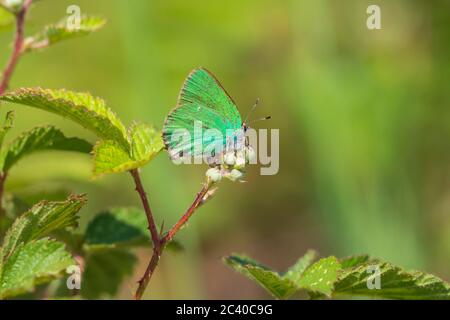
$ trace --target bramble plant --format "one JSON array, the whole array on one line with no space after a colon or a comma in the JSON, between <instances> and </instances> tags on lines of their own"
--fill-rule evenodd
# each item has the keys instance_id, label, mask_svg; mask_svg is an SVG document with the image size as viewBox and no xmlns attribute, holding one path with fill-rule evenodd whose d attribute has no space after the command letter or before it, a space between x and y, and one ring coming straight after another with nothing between
<instances>
[{"instance_id":1,"label":"bramble plant","mask_svg":"<svg viewBox=\"0 0 450 320\"><path fill-rule=\"evenodd\" d=\"M7 112L6 119L0 129L0 235L3 239L0 251L0 299L29 294L34 298L80 298L93 299L115 295L126 276L130 275L137 260L131 249L152 244L153 252L147 268L137 286L134 297L141 299L165 249L181 250L182 245L172 240L198 208L210 199L223 176L233 181L241 179L246 165L253 156L251 148L246 145L237 152L219 154L220 161L207 170L205 181L191 205L176 223L165 232L164 225L157 225L138 170L154 159L163 149L167 149L171 158L182 157L186 150L176 149L169 139L186 119L209 121L210 126L217 126L216 116L229 120L220 130L246 128L232 100L212 75L204 69L194 70L186 81L176 109L170 113L162 132L151 124L136 122L127 128L103 100L88 93L36 88L21 88L6 92L13 72L20 58L27 53L46 48L61 41L89 34L106 24L104 18L83 16L76 27L69 26L66 18L56 24L48 26L39 34L26 38L24 32L25 20L33 0L0 0L0 28L16 23L16 30L13 51L2 76L0 88L0 101L34 107L69 119L96 134L99 139L94 145L76 137L69 138L53 126L37 127L20 135L8 143L4 143L7 132L13 125L13 112ZM243 255L232 255L224 258L224 262L265 289L277 299L288 299L303 291L313 299L338 297L344 295L397 299L450 299L450 287L446 282L432 275L421 272L408 272L397 266L365 255L339 259L332 256L315 261L316 253L311 249L285 272L279 273ZM87 202L87 195L68 195L64 201L43 201L31 206L17 196L6 193L4 187L10 169L25 156L42 150L69 151L93 155L92 177L128 172L134 181L143 209L127 207L108 208L90 220L84 233L77 229L78 213ZM67 279L66 271L81 269ZM211 113L198 113L203 107Z\"/></svg>"}]
</instances>

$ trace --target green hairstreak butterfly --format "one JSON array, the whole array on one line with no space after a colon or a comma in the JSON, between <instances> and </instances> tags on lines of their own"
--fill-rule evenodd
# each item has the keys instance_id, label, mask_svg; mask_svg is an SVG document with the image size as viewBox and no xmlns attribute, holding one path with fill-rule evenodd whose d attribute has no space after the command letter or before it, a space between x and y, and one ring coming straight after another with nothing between
<instances>
[{"instance_id":1,"label":"green hairstreak butterfly","mask_svg":"<svg viewBox=\"0 0 450 320\"><path fill-rule=\"evenodd\" d=\"M173 160L188 156L196 157L205 155L207 147L214 146L213 156L224 152L230 144L236 149L244 148L245 132L247 128L246 122L242 122L241 117L233 100L213 74L204 68L197 68L190 73L184 83L178 98L177 106L171 111L166 119L163 129L163 140L169 155ZM195 134L196 126L204 131L213 130L218 134L213 135L203 134Z\"/></svg>"}]
</instances>

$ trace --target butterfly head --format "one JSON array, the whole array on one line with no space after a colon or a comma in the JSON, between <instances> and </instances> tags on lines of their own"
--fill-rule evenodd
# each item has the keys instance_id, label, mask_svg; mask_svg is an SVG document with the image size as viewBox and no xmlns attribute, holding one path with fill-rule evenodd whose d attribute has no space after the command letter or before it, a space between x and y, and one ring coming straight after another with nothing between
<instances>
[{"instance_id":1,"label":"butterfly head","mask_svg":"<svg viewBox=\"0 0 450 320\"><path fill-rule=\"evenodd\" d=\"M243 122L242 124L242 128L244 132L244 133L251 127L248 125L259 121L266 120L272 119L271 118L271 116L267 116L265 117L253 120L249 122Z\"/></svg>"}]
</instances>

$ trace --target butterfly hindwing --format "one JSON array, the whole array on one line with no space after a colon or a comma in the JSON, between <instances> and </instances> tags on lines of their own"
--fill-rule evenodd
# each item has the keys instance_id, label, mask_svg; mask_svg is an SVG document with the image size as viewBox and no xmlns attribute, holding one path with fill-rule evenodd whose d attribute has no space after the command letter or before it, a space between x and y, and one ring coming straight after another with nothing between
<instances>
[{"instance_id":1,"label":"butterfly hindwing","mask_svg":"<svg viewBox=\"0 0 450 320\"><path fill-rule=\"evenodd\" d=\"M194 156L200 156L203 152L203 147L213 142L220 144L225 147L227 130L237 131L241 129L242 123L240 115L233 100L226 92L218 81L210 72L203 68L199 68L190 73L183 86L179 96L177 106L167 117L163 130L163 136L164 142L172 158L189 155ZM224 139L221 141L214 141L212 137L194 135L194 126L201 124L202 130L213 129L218 130ZM181 145L179 140L175 137L180 130L184 130L190 133L190 139L186 140Z\"/></svg>"}]
</instances>

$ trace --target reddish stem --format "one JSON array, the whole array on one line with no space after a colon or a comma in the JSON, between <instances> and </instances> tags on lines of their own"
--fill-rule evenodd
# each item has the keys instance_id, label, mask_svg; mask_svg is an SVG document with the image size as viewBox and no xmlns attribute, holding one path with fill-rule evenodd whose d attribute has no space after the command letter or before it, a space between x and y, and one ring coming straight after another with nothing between
<instances>
[{"instance_id":1,"label":"reddish stem","mask_svg":"<svg viewBox=\"0 0 450 320\"><path fill-rule=\"evenodd\" d=\"M199 193L197 195L193 203L192 204L184 214L178 221L167 233L163 238L161 241L164 246L167 243L172 240L175 235L187 222L192 215L202 202L203 199L208 192L211 186L211 185L208 181L203 187Z\"/></svg>"},{"instance_id":2,"label":"reddish stem","mask_svg":"<svg viewBox=\"0 0 450 320\"><path fill-rule=\"evenodd\" d=\"M155 246L159 244L159 234L153 216L146 193L143 187L138 169L134 169L130 171L130 173L135 181L136 189L140 197L147 217L148 223L148 228L150 231L152 240Z\"/></svg>"},{"instance_id":3,"label":"reddish stem","mask_svg":"<svg viewBox=\"0 0 450 320\"><path fill-rule=\"evenodd\" d=\"M140 196L147 218L149 228L153 244L153 252L151 260L143 276L139 282L139 285L135 295L135 300L140 300L157 265L162 251L161 243L159 234L153 216L146 193L143 187L138 169L134 169L130 171L130 172L135 182L136 190Z\"/></svg>"},{"instance_id":4,"label":"reddish stem","mask_svg":"<svg viewBox=\"0 0 450 320\"><path fill-rule=\"evenodd\" d=\"M33 0L26 0L23 5L20 11L16 15L16 32L13 51L12 54L4 71L3 74L2 80L0 84L0 96L4 93L8 87L10 79L19 60L23 51L24 35L24 30L25 18L29 8Z\"/></svg>"},{"instance_id":5,"label":"reddish stem","mask_svg":"<svg viewBox=\"0 0 450 320\"><path fill-rule=\"evenodd\" d=\"M212 184L209 182L207 182L198 194L189 208L173 227L169 230L165 236L159 239L158 243L154 247L153 254L145 272L142 278L140 279L138 288L135 294L135 299L140 300L158 264L161 255L164 248L167 243L171 241L177 232L184 226L195 211L202 203L202 201L209 190Z\"/></svg>"},{"instance_id":6,"label":"reddish stem","mask_svg":"<svg viewBox=\"0 0 450 320\"><path fill-rule=\"evenodd\" d=\"M144 274L140 280L138 282L138 287L135 294L134 298L137 300L141 300L142 296L145 291L156 268L158 264L162 251L158 252L154 248L153 253L151 259ZM160 247L161 249L162 250L162 247Z\"/></svg>"}]
</instances>

